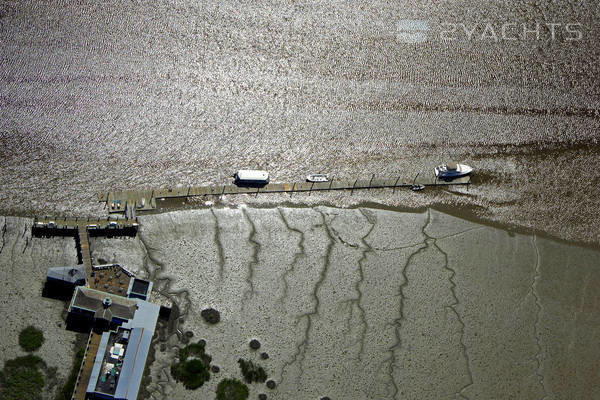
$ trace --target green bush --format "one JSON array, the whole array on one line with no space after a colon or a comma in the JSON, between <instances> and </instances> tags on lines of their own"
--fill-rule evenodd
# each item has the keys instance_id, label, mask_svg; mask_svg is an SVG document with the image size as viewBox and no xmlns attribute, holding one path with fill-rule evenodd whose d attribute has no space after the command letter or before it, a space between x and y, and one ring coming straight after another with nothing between
<instances>
[{"instance_id":1,"label":"green bush","mask_svg":"<svg viewBox=\"0 0 600 400\"><path fill-rule=\"evenodd\" d=\"M185 388L192 390L202 386L207 381L210 379L210 364L212 357L205 353L205 346L203 342L198 342L187 346L179 351L179 362L175 363L171 365L171 374L177 382L183 382Z\"/></svg>"},{"instance_id":2,"label":"green bush","mask_svg":"<svg viewBox=\"0 0 600 400\"><path fill-rule=\"evenodd\" d=\"M77 352L74 359L71 370L70 374L62 389L56 394L55 400L70 400L72 396L75 386L77 378L78 373L84 358L85 352L85 348L80 348Z\"/></svg>"},{"instance_id":3,"label":"green bush","mask_svg":"<svg viewBox=\"0 0 600 400\"><path fill-rule=\"evenodd\" d=\"M223 379L218 385L216 391L216 400L246 400L249 395L249 391L247 386L243 383L238 380L234 379Z\"/></svg>"},{"instance_id":4,"label":"green bush","mask_svg":"<svg viewBox=\"0 0 600 400\"><path fill-rule=\"evenodd\" d=\"M4 368L0 373L0 399L5 400L42 400L42 390L44 386L44 377L41 370L46 370L46 365L42 359L36 356L30 355L6 361Z\"/></svg>"},{"instance_id":5,"label":"green bush","mask_svg":"<svg viewBox=\"0 0 600 400\"><path fill-rule=\"evenodd\" d=\"M255 365L252 361L241 359L241 357L238 361L241 371L247 383L258 382L263 382L267 379L267 375L264 369L260 365L256 364Z\"/></svg>"},{"instance_id":6,"label":"green bush","mask_svg":"<svg viewBox=\"0 0 600 400\"><path fill-rule=\"evenodd\" d=\"M23 350L30 352L36 350L41 346L44 341L43 332L40 330L32 326L28 326L20 332L19 339L19 343Z\"/></svg>"}]
</instances>

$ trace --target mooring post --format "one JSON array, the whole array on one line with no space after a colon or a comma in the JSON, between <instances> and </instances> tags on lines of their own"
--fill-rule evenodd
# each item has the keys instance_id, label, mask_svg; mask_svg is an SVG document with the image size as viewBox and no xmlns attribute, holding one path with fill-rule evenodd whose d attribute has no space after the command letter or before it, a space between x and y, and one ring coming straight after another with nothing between
<instances>
[{"instance_id":1,"label":"mooring post","mask_svg":"<svg viewBox=\"0 0 600 400\"><path fill-rule=\"evenodd\" d=\"M351 195L352 195L356 184L358 180L357 178L354 183L351 191Z\"/></svg>"},{"instance_id":2,"label":"mooring post","mask_svg":"<svg viewBox=\"0 0 600 400\"><path fill-rule=\"evenodd\" d=\"M257 197L260 190L260 187L258 187L256 192L255 197Z\"/></svg>"},{"instance_id":3,"label":"mooring post","mask_svg":"<svg viewBox=\"0 0 600 400\"><path fill-rule=\"evenodd\" d=\"M330 180L330 184L328 189L330 192L334 178L332 176L331 182Z\"/></svg>"},{"instance_id":4,"label":"mooring post","mask_svg":"<svg viewBox=\"0 0 600 400\"><path fill-rule=\"evenodd\" d=\"M189 185L188 187L188 191L187 189L186 197L189 197L189 195L191 187Z\"/></svg>"},{"instance_id":5,"label":"mooring post","mask_svg":"<svg viewBox=\"0 0 600 400\"><path fill-rule=\"evenodd\" d=\"M222 195L223 196L225 192L225 187L227 186L223 185L223 187L222 192L220 196L222 199Z\"/></svg>"},{"instance_id":6,"label":"mooring post","mask_svg":"<svg viewBox=\"0 0 600 400\"><path fill-rule=\"evenodd\" d=\"M394 184L393 189L393 195L395 192L395 188L396 190L398 180L400 179L400 176L398 176Z\"/></svg>"},{"instance_id":7,"label":"mooring post","mask_svg":"<svg viewBox=\"0 0 600 400\"><path fill-rule=\"evenodd\" d=\"M372 181L374 178L375 174L372 174L372 175L371 179L369 183L369 187L368 190L370 190L372 182Z\"/></svg>"},{"instance_id":8,"label":"mooring post","mask_svg":"<svg viewBox=\"0 0 600 400\"><path fill-rule=\"evenodd\" d=\"M309 190L309 196L310 196L314 185L314 181L313 183L312 181L311 186Z\"/></svg>"},{"instance_id":9,"label":"mooring post","mask_svg":"<svg viewBox=\"0 0 600 400\"><path fill-rule=\"evenodd\" d=\"M293 185L293 186L290 192L290 198L291 198L295 190L296 185L295 181Z\"/></svg>"}]
</instances>

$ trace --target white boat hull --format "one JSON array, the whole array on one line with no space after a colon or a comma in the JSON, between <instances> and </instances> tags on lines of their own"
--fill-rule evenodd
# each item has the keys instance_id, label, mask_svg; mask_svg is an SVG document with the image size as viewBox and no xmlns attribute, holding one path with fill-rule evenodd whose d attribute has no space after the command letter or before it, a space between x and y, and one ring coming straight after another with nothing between
<instances>
[{"instance_id":1,"label":"white boat hull","mask_svg":"<svg viewBox=\"0 0 600 400\"><path fill-rule=\"evenodd\" d=\"M435 168L435 176L440 179L449 180L459 178L470 175L474 169L468 165L460 164L455 164L455 168L451 168L446 165L441 165Z\"/></svg>"}]
</instances>

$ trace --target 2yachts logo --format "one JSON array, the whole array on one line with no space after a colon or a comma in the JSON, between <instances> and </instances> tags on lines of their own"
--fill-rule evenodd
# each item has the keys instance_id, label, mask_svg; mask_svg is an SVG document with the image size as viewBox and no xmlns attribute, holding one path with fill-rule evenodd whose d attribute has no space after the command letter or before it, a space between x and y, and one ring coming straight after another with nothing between
<instances>
[{"instance_id":1,"label":"2yachts logo","mask_svg":"<svg viewBox=\"0 0 600 400\"><path fill-rule=\"evenodd\" d=\"M490 22L478 22L469 24L449 22L443 22L437 27L425 20L402 20L397 22L396 38L398 42L407 43L422 43L434 38L445 42L456 41L502 42L500 41L512 42L519 41L523 42L532 41L563 41L568 42L579 41L583 39L583 27L581 23L539 23L507 22L494 24Z\"/></svg>"},{"instance_id":2,"label":"2yachts logo","mask_svg":"<svg viewBox=\"0 0 600 400\"><path fill-rule=\"evenodd\" d=\"M537 23L532 24L511 22L507 22L502 24L482 23L477 23L470 25L462 23L450 23L446 22L441 24L442 29L440 33L440 38L445 41L463 40L472 41L472 40L497 42L502 41L538 41L542 40L547 41L563 40L568 41L577 41L582 40L583 36L582 25L579 23L569 23L565 24L559 23Z\"/></svg>"},{"instance_id":3,"label":"2yachts logo","mask_svg":"<svg viewBox=\"0 0 600 400\"><path fill-rule=\"evenodd\" d=\"M423 20L402 20L397 22L397 41L405 43L418 43L425 42L428 37L429 25L427 21Z\"/></svg>"}]
</instances>

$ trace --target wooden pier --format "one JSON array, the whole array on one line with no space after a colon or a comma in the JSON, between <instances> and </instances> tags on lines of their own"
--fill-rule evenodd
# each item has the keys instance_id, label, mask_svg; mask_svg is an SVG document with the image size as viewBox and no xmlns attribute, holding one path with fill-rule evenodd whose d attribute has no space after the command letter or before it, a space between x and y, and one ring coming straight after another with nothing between
<instances>
[{"instance_id":1,"label":"wooden pier","mask_svg":"<svg viewBox=\"0 0 600 400\"><path fill-rule=\"evenodd\" d=\"M79 244L78 249L80 249L81 256L82 262L86 268L87 278L88 284L91 280L92 265L89 238L87 230L85 227L81 227L81 229L78 229L78 240Z\"/></svg>"},{"instance_id":2,"label":"wooden pier","mask_svg":"<svg viewBox=\"0 0 600 400\"><path fill-rule=\"evenodd\" d=\"M53 217L44 216L46 217L35 217L32 229L33 235L46 236L73 236L76 241L77 254L79 263L85 265L88 285L92 281L92 272L93 272L89 238L91 236L133 236L137 233L138 225L137 219L111 218L96 219L92 218L83 218Z\"/></svg>"},{"instance_id":3,"label":"wooden pier","mask_svg":"<svg viewBox=\"0 0 600 400\"><path fill-rule=\"evenodd\" d=\"M327 182L312 183L308 182L284 183L272 183L259 187L238 186L233 184L212 186L192 186L162 189L113 192L102 193L98 195L99 202L105 202L109 213L122 213L129 217L134 217L136 212L150 211L157 208L156 199L183 199L193 197L201 197L246 194L255 195L273 193L299 193L342 190L353 192L359 190L382 189L391 189L394 193L398 188L410 189L413 185L413 180L408 181L397 178L375 178L374 176L370 179L342 180L333 179ZM470 184L470 176L448 181L437 180L433 178L415 179L414 184L422 185L426 188L435 187L445 187Z\"/></svg>"}]
</instances>

